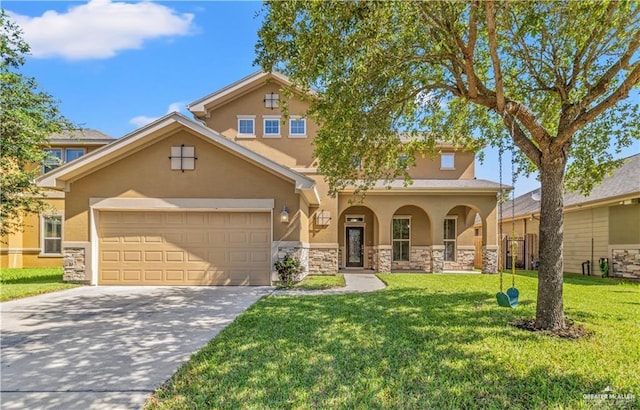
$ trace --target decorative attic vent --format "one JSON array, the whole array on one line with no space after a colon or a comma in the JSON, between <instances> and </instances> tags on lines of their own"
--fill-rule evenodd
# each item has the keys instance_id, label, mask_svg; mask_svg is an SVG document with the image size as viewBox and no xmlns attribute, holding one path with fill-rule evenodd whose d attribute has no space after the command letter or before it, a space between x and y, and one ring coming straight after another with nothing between
<instances>
[{"instance_id":1,"label":"decorative attic vent","mask_svg":"<svg viewBox=\"0 0 640 410\"><path fill-rule=\"evenodd\" d=\"M197 157L195 157L195 147L191 146L186 146L183 144L180 146L171 146L171 154L169 158L171 162L171 170L180 170L183 172L186 170L195 170L195 160L197 160Z\"/></svg>"},{"instance_id":2,"label":"decorative attic vent","mask_svg":"<svg viewBox=\"0 0 640 410\"><path fill-rule=\"evenodd\" d=\"M272 92L268 94L265 94L264 102L265 104L265 108L269 108L271 109L278 108L279 106L279 94L277 94Z\"/></svg>"}]
</instances>

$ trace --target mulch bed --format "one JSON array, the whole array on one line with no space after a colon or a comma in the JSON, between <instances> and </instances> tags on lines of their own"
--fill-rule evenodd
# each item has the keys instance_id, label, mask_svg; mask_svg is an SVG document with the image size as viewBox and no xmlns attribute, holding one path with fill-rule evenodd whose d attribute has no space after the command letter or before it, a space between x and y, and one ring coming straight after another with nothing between
<instances>
[{"instance_id":1,"label":"mulch bed","mask_svg":"<svg viewBox=\"0 0 640 410\"><path fill-rule=\"evenodd\" d=\"M525 330L547 335L568 339L578 339L591 336L591 332L587 330L581 325L576 325L571 319L566 319L566 324L565 328L553 330L549 330L539 329L535 327L535 319L518 319L510 323L513 326Z\"/></svg>"}]
</instances>

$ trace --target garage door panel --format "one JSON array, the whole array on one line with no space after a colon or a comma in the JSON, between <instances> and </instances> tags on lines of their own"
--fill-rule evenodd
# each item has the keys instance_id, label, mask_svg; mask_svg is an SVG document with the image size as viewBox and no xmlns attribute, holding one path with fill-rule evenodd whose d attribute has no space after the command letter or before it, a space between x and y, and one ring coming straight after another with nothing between
<instances>
[{"instance_id":1,"label":"garage door panel","mask_svg":"<svg viewBox=\"0 0 640 410\"><path fill-rule=\"evenodd\" d=\"M184 252L180 251L167 251L165 254L166 260L168 263L175 262L184 262Z\"/></svg>"},{"instance_id":2,"label":"garage door panel","mask_svg":"<svg viewBox=\"0 0 640 410\"><path fill-rule=\"evenodd\" d=\"M133 282L138 282L141 280L142 276L142 270L124 270L123 273L122 277L123 281L128 282L126 281Z\"/></svg>"},{"instance_id":3,"label":"garage door panel","mask_svg":"<svg viewBox=\"0 0 640 410\"><path fill-rule=\"evenodd\" d=\"M142 260L142 252L140 251L124 251L123 254L123 261L126 262L141 262Z\"/></svg>"},{"instance_id":4,"label":"garage door panel","mask_svg":"<svg viewBox=\"0 0 640 410\"><path fill-rule=\"evenodd\" d=\"M159 269L158 270L146 269L145 268L144 275L144 280L148 282L153 281L162 282L163 275L163 271Z\"/></svg>"},{"instance_id":5,"label":"garage door panel","mask_svg":"<svg viewBox=\"0 0 640 410\"><path fill-rule=\"evenodd\" d=\"M265 245L269 243L269 232L264 231L266 232L251 232L250 235L249 240L251 244L256 245Z\"/></svg>"},{"instance_id":6,"label":"garage door panel","mask_svg":"<svg viewBox=\"0 0 640 410\"><path fill-rule=\"evenodd\" d=\"M162 212L101 212L99 216L99 284L174 285L266 285L270 283L271 232L270 213Z\"/></svg>"},{"instance_id":7,"label":"garage door panel","mask_svg":"<svg viewBox=\"0 0 640 410\"><path fill-rule=\"evenodd\" d=\"M151 262L163 262L163 252L161 251L145 251L144 254L144 261L148 263Z\"/></svg>"},{"instance_id":8,"label":"garage door panel","mask_svg":"<svg viewBox=\"0 0 640 410\"><path fill-rule=\"evenodd\" d=\"M229 235L229 241L228 239L229 244L239 244L243 245L248 243L248 237L246 233L244 232L239 232L235 231L237 232L230 232Z\"/></svg>"},{"instance_id":9,"label":"garage door panel","mask_svg":"<svg viewBox=\"0 0 640 410\"><path fill-rule=\"evenodd\" d=\"M169 213L165 214L166 219L165 223L168 224L181 224L181 225L185 224L185 213L177 212L173 213L173 212Z\"/></svg>"}]
</instances>

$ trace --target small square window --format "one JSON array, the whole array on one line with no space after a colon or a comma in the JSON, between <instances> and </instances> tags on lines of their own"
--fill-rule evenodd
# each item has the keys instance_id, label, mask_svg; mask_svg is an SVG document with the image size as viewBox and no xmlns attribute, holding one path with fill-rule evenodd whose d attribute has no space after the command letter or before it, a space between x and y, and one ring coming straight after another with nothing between
<instances>
[{"instance_id":1,"label":"small square window","mask_svg":"<svg viewBox=\"0 0 640 410\"><path fill-rule=\"evenodd\" d=\"M289 130L290 137L302 137L306 136L306 120L303 118L293 118L291 119L290 120L290 132Z\"/></svg>"},{"instance_id":2,"label":"small square window","mask_svg":"<svg viewBox=\"0 0 640 410\"><path fill-rule=\"evenodd\" d=\"M264 119L264 134L270 136L279 136L280 134L280 120L278 119Z\"/></svg>"},{"instance_id":3,"label":"small square window","mask_svg":"<svg viewBox=\"0 0 640 410\"><path fill-rule=\"evenodd\" d=\"M238 135L251 136L255 136L254 119L252 118L239 118L238 121Z\"/></svg>"},{"instance_id":4,"label":"small square window","mask_svg":"<svg viewBox=\"0 0 640 410\"><path fill-rule=\"evenodd\" d=\"M454 153L442 153L441 156L441 166L440 168L444 170L454 170L455 168L455 157Z\"/></svg>"}]
</instances>

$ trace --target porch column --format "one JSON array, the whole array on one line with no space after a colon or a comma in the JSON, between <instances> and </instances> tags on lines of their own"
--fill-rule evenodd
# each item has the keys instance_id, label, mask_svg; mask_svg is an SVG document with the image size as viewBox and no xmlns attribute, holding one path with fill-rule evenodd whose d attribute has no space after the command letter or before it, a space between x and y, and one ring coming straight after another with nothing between
<instances>
[{"instance_id":1,"label":"porch column","mask_svg":"<svg viewBox=\"0 0 640 410\"><path fill-rule=\"evenodd\" d=\"M497 210L495 207L488 216L482 222L482 236L483 240L482 249L482 273L498 273L498 256L499 244L497 224L498 224L497 217Z\"/></svg>"},{"instance_id":2,"label":"porch column","mask_svg":"<svg viewBox=\"0 0 640 410\"><path fill-rule=\"evenodd\" d=\"M431 257L432 269L432 273L442 273L444 270L444 220L446 216L446 211L444 212L433 212L433 220L432 229L433 241Z\"/></svg>"},{"instance_id":3,"label":"porch column","mask_svg":"<svg viewBox=\"0 0 640 410\"><path fill-rule=\"evenodd\" d=\"M374 263L374 268L376 272L385 273L391 272L392 253L391 230L391 222L394 215L384 210L380 210L376 209L375 212L379 222L378 237L378 244L375 248Z\"/></svg>"}]
</instances>

